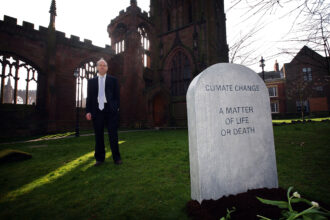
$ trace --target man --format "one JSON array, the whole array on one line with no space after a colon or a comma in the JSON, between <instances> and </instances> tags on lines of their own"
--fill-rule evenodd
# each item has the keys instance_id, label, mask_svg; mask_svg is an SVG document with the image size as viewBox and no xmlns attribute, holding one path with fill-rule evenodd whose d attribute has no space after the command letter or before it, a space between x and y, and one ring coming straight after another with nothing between
<instances>
[{"instance_id":1,"label":"man","mask_svg":"<svg viewBox=\"0 0 330 220\"><path fill-rule=\"evenodd\" d=\"M108 66L106 62L102 57L97 63L98 76L88 80L87 96L86 105L86 120L92 120L94 129L95 137L95 155L96 162L94 166L99 166L104 162L105 158L104 131L105 124L108 130L110 146L114 162L116 165L122 164L118 143L118 134L117 129L118 125L119 97L119 89L118 82L116 78L107 74Z\"/></svg>"}]
</instances>

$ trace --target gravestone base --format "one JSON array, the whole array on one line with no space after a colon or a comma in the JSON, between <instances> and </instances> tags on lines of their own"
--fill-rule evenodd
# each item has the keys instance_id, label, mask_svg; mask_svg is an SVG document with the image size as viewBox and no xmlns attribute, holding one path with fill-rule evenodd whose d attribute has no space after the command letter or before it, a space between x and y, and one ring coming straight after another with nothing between
<instances>
[{"instance_id":1,"label":"gravestone base","mask_svg":"<svg viewBox=\"0 0 330 220\"><path fill-rule=\"evenodd\" d=\"M282 210L276 206L272 206L266 205L260 202L256 198L256 196L272 200L277 200L286 201L287 197L286 195L287 191L281 188L273 188L271 189L264 188L258 189L250 190L246 192L235 195L225 196L217 200L203 200L201 204L197 200L192 200L187 203L186 208L187 215L193 219L219 219L227 215L227 209L232 210L235 206L235 211L231 213L231 220L255 220L259 219L256 215L261 215L273 219L280 219ZM301 211L307 209L308 205L304 203L295 204L295 210L299 210Z\"/></svg>"}]
</instances>

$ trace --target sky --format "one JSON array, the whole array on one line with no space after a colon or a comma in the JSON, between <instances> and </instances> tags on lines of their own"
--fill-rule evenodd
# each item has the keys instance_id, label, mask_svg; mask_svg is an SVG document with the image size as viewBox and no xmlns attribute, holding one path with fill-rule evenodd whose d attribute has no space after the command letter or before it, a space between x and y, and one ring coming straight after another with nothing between
<instances>
[{"instance_id":1,"label":"sky","mask_svg":"<svg viewBox=\"0 0 330 220\"><path fill-rule=\"evenodd\" d=\"M248 6L244 2L232 8L235 0L225 0L225 10L227 18L227 41L230 48L236 42L257 24L263 28L246 41L244 46L250 47L240 49L241 53L247 50L249 54L248 59L243 62L237 58L234 63L242 63L257 72L261 71L258 61L263 57L265 58L265 70L269 71L273 70L275 60L278 60L281 69L283 63L290 62L293 57L292 55L277 54L285 48L292 47L293 44L284 41L288 36L296 17L294 14L290 16L284 16L290 10L295 7L294 3L287 3L286 7L281 7L264 15L258 15L250 17L247 12ZM57 11L56 24L56 29L65 33L67 38L71 35L79 36L80 40L87 39L92 40L93 44L102 47L111 43L107 32L107 27L111 20L117 16L121 10L126 9L130 4L130 0L56 0ZM0 0L0 19L3 20L3 16L6 15L17 18L19 26L23 20L34 24L34 28L37 29L41 26L48 27L49 21L49 11L51 0ZM138 6L144 11L149 11L150 0L138 0ZM294 43L294 47L301 49L303 44Z\"/></svg>"}]
</instances>

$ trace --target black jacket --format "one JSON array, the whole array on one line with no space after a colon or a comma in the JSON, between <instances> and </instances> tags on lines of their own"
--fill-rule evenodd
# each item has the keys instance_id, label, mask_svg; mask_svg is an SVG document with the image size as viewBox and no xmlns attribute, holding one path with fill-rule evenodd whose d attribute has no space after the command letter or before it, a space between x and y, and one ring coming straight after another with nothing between
<instances>
[{"instance_id":1,"label":"black jacket","mask_svg":"<svg viewBox=\"0 0 330 220\"><path fill-rule=\"evenodd\" d=\"M108 75L106 75L105 84L105 94L108 105L108 111L113 114L117 113L119 110L120 97L118 81L115 77ZM94 78L88 80L87 94L86 107L86 113L91 113L93 118L94 117L98 108L98 77L94 77Z\"/></svg>"}]
</instances>

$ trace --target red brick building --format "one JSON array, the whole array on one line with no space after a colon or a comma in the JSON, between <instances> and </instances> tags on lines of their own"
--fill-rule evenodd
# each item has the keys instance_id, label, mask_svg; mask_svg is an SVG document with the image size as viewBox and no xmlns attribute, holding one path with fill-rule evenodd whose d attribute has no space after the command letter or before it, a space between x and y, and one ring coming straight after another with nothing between
<instances>
[{"instance_id":1,"label":"red brick building","mask_svg":"<svg viewBox=\"0 0 330 220\"><path fill-rule=\"evenodd\" d=\"M270 97L271 109L272 114L279 114L284 115L286 112L285 93L285 80L280 78L278 79L265 81L269 92Z\"/></svg>"},{"instance_id":2,"label":"red brick building","mask_svg":"<svg viewBox=\"0 0 330 220\"><path fill-rule=\"evenodd\" d=\"M279 70L279 65L276 60L274 67L274 71L265 71L264 74L264 80L266 85L268 89L270 100L271 107L271 111L273 115L278 115L278 114L282 115L286 113L286 94L285 79L282 71ZM262 79L262 73L259 73L259 75Z\"/></svg>"},{"instance_id":3,"label":"red brick building","mask_svg":"<svg viewBox=\"0 0 330 220\"><path fill-rule=\"evenodd\" d=\"M205 1L201 0L151 0L151 19L155 26L155 31L156 35L152 42L154 46L152 52L151 68L157 76L153 83L161 85L161 89L151 91L155 94L153 100L155 110L163 108L156 104L161 102L166 108L163 113L158 110L158 115L163 114L166 119L165 124L176 126L186 126L186 101L185 97L190 81L199 73L207 67L213 64L221 62L228 62L228 47L226 37L226 29L224 9L224 1L214 0Z\"/></svg>"},{"instance_id":4,"label":"red brick building","mask_svg":"<svg viewBox=\"0 0 330 220\"><path fill-rule=\"evenodd\" d=\"M136 0L131 0L130 6L120 12L118 16L108 25L109 41L112 45L104 48L94 46L90 40L80 41L79 37L73 36L67 38L63 32L55 30L56 6L55 0L52 0L50 11L50 22L48 28L40 27L37 31L32 24L24 21L22 26L17 25L17 19L6 16L0 23L0 57L1 71L0 94L1 135L9 135L47 133L56 132L74 129L76 120L80 119L80 127L90 127L91 123L83 120L86 95L86 88L87 80L96 74L96 60L103 56L109 63L109 71L119 79L121 96L120 125L124 127L186 126L186 102L185 95L190 82L196 75L208 66L220 62L228 62L228 47L226 39L226 30L223 0L150 0L150 13L142 12L138 6ZM76 117L76 106L80 111L80 115ZM77 72L77 79L72 75ZM31 101L34 94L36 101Z\"/></svg>"},{"instance_id":5,"label":"red brick building","mask_svg":"<svg viewBox=\"0 0 330 220\"><path fill-rule=\"evenodd\" d=\"M330 96L329 85L330 69L328 61L322 56L306 46L304 46L293 59L290 63L284 64L283 71L286 81L286 97L287 113L294 113L301 112L303 109L306 113L313 112L328 112L330 109Z\"/></svg>"},{"instance_id":6,"label":"red brick building","mask_svg":"<svg viewBox=\"0 0 330 220\"><path fill-rule=\"evenodd\" d=\"M79 37L73 36L66 38L65 33L55 30L55 22L56 10L55 1L53 0L51 6L50 15L51 19L48 28L40 26L39 29L35 29L33 24L23 21L22 25L17 25L17 19L7 16L0 23L0 119L1 123L0 128L0 137L16 136L23 135L31 135L41 133L49 133L70 130L74 130L76 119L76 106L81 106L83 90L80 90L80 97L77 97L77 91L76 82L78 81L80 86L95 70L95 61L101 57L110 61L114 54L110 47L101 48L93 45L90 40L80 41ZM79 78L75 79L74 75L75 70L79 70Z\"/></svg>"},{"instance_id":7,"label":"red brick building","mask_svg":"<svg viewBox=\"0 0 330 220\"><path fill-rule=\"evenodd\" d=\"M139 8L136 1L132 0L130 5L125 11L121 11L117 17L111 21L108 27L109 36L112 43L112 49L116 51L115 59L121 60L123 64L119 75L121 87L121 108L120 113L122 126L148 127L157 126L186 126L187 121L186 110L186 92L192 79L207 66L220 62L228 62L228 48L226 38L226 32L224 8L223 1L181 0L150 0L150 16Z\"/></svg>"},{"instance_id":8,"label":"red brick building","mask_svg":"<svg viewBox=\"0 0 330 220\"><path fill-rule=\"evenodd\" d=\"M265 83L269 91L272 115L290 115L300 113L302 110L306 113L321 113L319 112L329 113L330 107L329 99L330 101L329 85L330 75L329 71L330 69L329 64L325 58L306 46L304 46L293 59L290 63L283 64L283 69L279 70L279 65L276 60L274 67L274 71L265 71L264 73ZM258 73L261 78L263 73Z\"/></svg>"}]
</instances>

